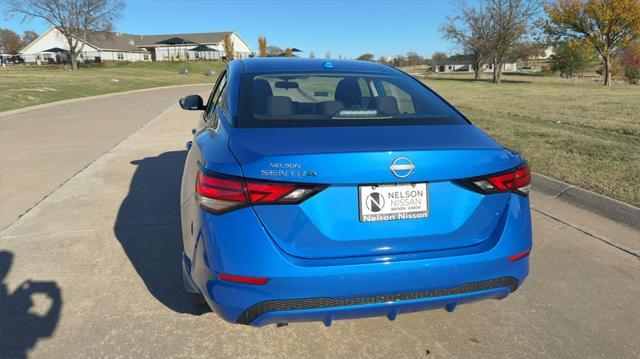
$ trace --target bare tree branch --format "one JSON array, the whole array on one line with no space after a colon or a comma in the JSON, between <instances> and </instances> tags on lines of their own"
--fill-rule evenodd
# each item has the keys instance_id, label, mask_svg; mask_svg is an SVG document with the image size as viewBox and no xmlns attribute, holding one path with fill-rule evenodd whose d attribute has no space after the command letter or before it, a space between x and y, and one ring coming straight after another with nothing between
<instances>
[{"instance_id":1,"label":"bare tree branch","mask_svg":"<svg viewBox=\"0 0 640 359\"><path fill-rule=\"evenodd\" d=\"M36 18L42 19L58 29L66 39L68 44L73 71L78 70L78 56L84 45L81 40L86 41L88 34L96 32L110 31L115 20L120 16L125 4L118 0L0 0L6 4L8 16L21 15L24 21Z\"/></svg>"}]
</instances>

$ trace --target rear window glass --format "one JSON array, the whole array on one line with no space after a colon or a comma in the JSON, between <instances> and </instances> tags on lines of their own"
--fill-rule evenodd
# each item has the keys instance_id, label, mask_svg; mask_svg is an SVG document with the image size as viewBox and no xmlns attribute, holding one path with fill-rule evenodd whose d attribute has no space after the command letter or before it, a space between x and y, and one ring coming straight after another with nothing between
<instances>
[{"instance_id":1,"label":"rear window glass","mask_svg":"<svg viewBox=\"0 0 640 359\"><path fill-rule=\"evenodd\" d=\"M245 74L241 80L240 111L238 121L239 127L287 127L418 124L467 124L468 122L445 102L414 79L402 74L396 76L384 74L368 73L273 73Z\"/></svg>"}]
</instances>

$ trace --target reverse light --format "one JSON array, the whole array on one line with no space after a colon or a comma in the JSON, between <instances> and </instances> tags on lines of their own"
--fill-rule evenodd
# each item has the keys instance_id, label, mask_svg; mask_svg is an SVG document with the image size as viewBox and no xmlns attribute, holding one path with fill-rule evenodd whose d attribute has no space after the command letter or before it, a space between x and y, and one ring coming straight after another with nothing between
<instances>
[{"instance_id":1,"label":"reverse light","mask_svg":"<svg viewBox=\"0 0 640 359\"><path fill-rule=\"evenodd\" d=\"M460 183L478 192L485 194L504 192L512 192L526 196L530 192L531 184L531 178L530 171L526 163L521 166L509 171L497 174L494 174L477 178L468 179L460 181Z\"/></svg>"},{"instance_id":2,"label":"reverse light","mask_svg":"<svg viewBox=\"0 0 640 359\"><path fill-rule=\"evenodd\" d=\"M196 175L196 189L197 199L203 209L216 214L220 214L251 205L274 204L293 204L300 203L323 190L327 186L263 181L200 171Z\"/></svg>"}]
</instances>

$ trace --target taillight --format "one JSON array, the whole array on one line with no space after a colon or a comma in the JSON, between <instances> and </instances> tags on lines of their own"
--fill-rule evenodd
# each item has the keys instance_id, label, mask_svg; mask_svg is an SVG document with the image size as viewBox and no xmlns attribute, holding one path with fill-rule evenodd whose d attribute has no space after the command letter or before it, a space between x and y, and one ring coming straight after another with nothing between
<instances>
[{"instance_id":1,"label":"taillight","mask_svg":"<svg viewBox=\"0 0 640 359\"><path fill-rule=\"evenodd\" d=\"M531 187L531 178L530 171L527 165L525 164L510 171L477 178L468 179L460 181L460 183L478 192L486 194L504 192L512 192L527 196Z\"/></svg>"},{"instance_id":2,"label":"taillight","mask_svg":"<svg viewBox=\"0 0 640 359\"><path fill-rule=\"evenodd\" d=\"M327 186L316 185L270 182L249 179L206 172L198 171L196 179L196 187L197 199L202 208L215 214L220 214L251 205L276 204L295 204L303 201L323 190Z\"/></svg>"}]
</instances>

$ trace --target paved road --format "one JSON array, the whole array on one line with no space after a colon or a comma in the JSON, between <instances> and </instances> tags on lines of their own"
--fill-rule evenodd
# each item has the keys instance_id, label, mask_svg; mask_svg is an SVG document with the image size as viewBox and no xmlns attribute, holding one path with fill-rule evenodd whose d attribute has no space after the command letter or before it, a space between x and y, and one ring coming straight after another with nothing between
<instances>
[{"instance_id":1,"label":"paved road","mask_svg":"<svg viewBox=\"0 0 640 359\"><path fill-rule=\"evenodd\" d=\"M184 95L207 90L208 86L196 85L185 87L180 87L117 95L52 106L19 114L0 117L0 228L3 229L71 176L83 168L100 155L110 149Z\"/></svg>"},{"instance_id":2,"label":"paved road","mask_svg":"<svg viewBox=\"0 0 640 359\"><path fill-rule=\"evenodd\" d=\"M272 326L259 329L225 323L213 313L203 312L189 303L181 292L178 192L187 133L196 119L189 113L179 111L173 106L76 175L2 233L0 263L11 270L2 281L3 289L1 347L10 355L28 354L35 358L98 357L385 357L412 358L485 357L637 358L640 345L640 259L640 233L536 192L532 193L535 244L530 277L521 289L503 301L487 301L461 306L452 315L442 310L400 315L395 322L379 318L335 322L329 329L318 323L293 324L283 328Z\"/></svg>"}]
</instances>

